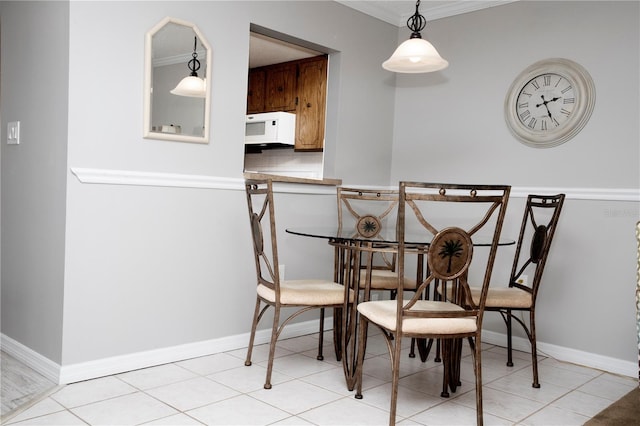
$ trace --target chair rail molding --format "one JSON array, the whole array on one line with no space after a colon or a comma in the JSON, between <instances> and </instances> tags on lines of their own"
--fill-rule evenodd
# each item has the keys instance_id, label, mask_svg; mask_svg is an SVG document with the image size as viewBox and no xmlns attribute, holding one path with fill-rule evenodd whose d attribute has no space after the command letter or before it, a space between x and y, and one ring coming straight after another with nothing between
<instances>
[{"instance_id":1,"label":"chair rail molding","mask_svg":"<svg viewBox=\"0 0 640 426\"><path fill-rule=\"evenodd\" d=\"M98 184L173 187L244 191L244 177L234 178L203 175L103 169L72 167L71 171L82 184ZM579 200L622 201L631 201L640 202L640 188L591 188L569 187L521 187L513 186L511 192L510 197L521 198L526 198L528 194L565 193L568 199ZM274 190L278 192L325 195L330 194L335 194L335 188L320 185L302 184L276 183ZM347 187L374 188L380 189L381 186L362 185L356 183L342 184ZM396 186L388 186L388 189L396 189Z\"/></svg>"},{"instance_id":2,"label":"chair rail molding","mask_svg":"<svg viewBox=\"0 0 640 426\"><path fill-rule=\"evenodd\" d=\"M234 178L202 175L120 170L83 168L71 167L71 171L81 183L86 184L126 185L139 186L170 187L191 188L244 191L244 177ZM319 194L335 194L335 189L326 185L298 184L275 182L274 187L275 192L290 193Z\"/></svg>"}]
</instances>

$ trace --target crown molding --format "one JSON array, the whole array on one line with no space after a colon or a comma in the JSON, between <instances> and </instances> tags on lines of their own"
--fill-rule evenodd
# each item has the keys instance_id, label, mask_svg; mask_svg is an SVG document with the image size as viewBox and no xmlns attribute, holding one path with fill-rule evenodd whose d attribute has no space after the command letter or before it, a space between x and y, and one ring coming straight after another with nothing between
<instances>
[{"instance_id":1,"label":"crown molding","mask_svg":"<svg viewBox=\"0 0 640 426\"><path fill-rule=\"evenodd\" d=\"M432 6L428 0L421 4L420 12L430 21L484 9L503 5L514 2L519 0L454 0L443 2L434 2ZM408 18L414 14L415 10L412 6L407 12L400 12L400 5L391 5L395 2L340 0L334 0L337 2L383 21L399 27L405 27ZM443 4L434 4L436 3L445 3Z\"/></svg>"},{"instance_id":2,"label":"crown molding","mask_svg":"<svg viewBox=\"0 0 640 426\"><path fill-rule=\"evenodd\" d=\"M455 1L447 2L447 4L427 8L427 21L444 18L485 9L504 5L515 2L520 0L485 0L475 1ZM407 20L413 13L402 16L402 25L405 25Z\"/></svg>"}]
</instances>

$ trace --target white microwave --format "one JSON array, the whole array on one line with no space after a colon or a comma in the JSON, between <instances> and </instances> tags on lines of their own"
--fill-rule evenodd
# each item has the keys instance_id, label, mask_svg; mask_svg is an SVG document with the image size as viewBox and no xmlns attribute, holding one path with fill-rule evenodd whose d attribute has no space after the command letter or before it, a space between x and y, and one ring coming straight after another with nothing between
<instances>
[{"instance_id":1,"label":"white microwave","mask_svg":"<svg viewBox=\"0 0 640 426\"><path fill-rule=\"evenodd\" d=\"M274 144L295 145L295 114L284 112L270 112L268 113L251 114L246 116L245 139L245 145L264 144Z\"/></svg>"}]
</instances>

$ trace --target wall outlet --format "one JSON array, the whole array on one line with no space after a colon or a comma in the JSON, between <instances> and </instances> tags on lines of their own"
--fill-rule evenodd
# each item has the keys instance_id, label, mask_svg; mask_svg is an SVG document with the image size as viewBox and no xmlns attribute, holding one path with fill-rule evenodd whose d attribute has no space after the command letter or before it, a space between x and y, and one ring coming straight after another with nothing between
<instances>
[{"instance_id":1,"label":"wall outlet","mask_svg":"<svg viewBox=\"0 0 640 426\"><path fill-rule=\"evenodd\" d=\"M7 144L16 144L16 145L20 143L20 123L19 121L15 121L13 122L9 122L7 125Z\"/></svg>"},{"instance_id":2,"label":"wall outlet","mask_svg":"<svg viewBox=\"0 0 640 426\"><path fill-rule=\"evenodd\" d=\"M518 284L525 285L525 286L528 285L528 276L526 275L521 275L516 281Z\"/></svg>"}]
</instances>

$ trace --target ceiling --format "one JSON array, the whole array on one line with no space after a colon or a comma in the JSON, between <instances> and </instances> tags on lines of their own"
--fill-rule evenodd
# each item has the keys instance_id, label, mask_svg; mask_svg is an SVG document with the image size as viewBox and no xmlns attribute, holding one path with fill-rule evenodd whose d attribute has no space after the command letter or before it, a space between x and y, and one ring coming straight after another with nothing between
<instances>
[{"instance_id":1,"label":"ceiling","mask_svg":"<svg viewBox=\"0 0 640 426\"><path fill-rule=\"evenodd\" d=\"M249 68L273 64L315 56L322 53L264 36L260 34L252 33L250 41L250 58ZM367 1L355 0L334 0L341 4L391 24L401 27L405 26L408 18L415 13L416 1L396 0L371 0ZM510 3L518 0L455 0L439 1L425 0L420 3L419 11L428 21Z\"/></svg>"}]
</instances>

